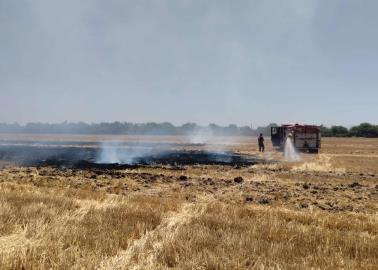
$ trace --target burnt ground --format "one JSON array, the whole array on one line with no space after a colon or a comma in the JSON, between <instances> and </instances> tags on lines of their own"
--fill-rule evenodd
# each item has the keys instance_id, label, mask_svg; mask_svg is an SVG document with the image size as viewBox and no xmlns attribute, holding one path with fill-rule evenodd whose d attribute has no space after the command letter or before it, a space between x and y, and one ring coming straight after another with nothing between
<instances>
[{"instance_id":1,"label":"burnt ground","mask_svg":"<svg viewBox=\"0 0 378 270\"><path fill-rule=\"evenodd\" d=\"M140 166L163 165L179 166L194 165L215 165L238 166L249 166L259 164L268 163L268 161L248 155L237 154L232 152L217 152L194 150L165 150L153 148L146 152L144 145L141 154L136 154L133 158L126 162L115 163L103 162L98 162L98 159L103 149L98 147L84 147L68 146L64 145L60 146L42 145L38 144L34 145L0 145L0 160L12 162L18 165L25 166L49 166L61 168L92 169L121 169L136 168ZM116 150L123 152L120 154L125 154L129 151L134 153L138 151L136 147L130 148L122 148Z\"/></svg>"}]
</instances>

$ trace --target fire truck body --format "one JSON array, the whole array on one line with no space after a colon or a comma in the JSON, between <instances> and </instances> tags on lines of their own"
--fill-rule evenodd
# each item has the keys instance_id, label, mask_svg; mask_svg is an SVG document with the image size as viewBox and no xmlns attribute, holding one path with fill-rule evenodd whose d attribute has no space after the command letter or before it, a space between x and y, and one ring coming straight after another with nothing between
<instances>
[{"instance_id":1,"label":"fire truck body","mask_svg":"<svg viewBox=\"0 0 378 270\"><path fill-rule=\"evenodd\" d=\"M321 146L321 135L319 127L312 125L301 125L298 124L294 125L284 125L277 127L271 127L271 138L273 146L283 149L288 136L291 136L294 145L297 150L302 151L306 151L312 153L318 153Z\"/></svg>"}]
</instances>

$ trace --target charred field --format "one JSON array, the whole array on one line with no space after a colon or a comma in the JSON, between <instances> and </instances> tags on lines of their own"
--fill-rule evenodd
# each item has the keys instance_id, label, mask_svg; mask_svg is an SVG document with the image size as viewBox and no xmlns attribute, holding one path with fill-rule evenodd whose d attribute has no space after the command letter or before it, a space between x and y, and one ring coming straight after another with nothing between
<instances>
[{"instance_id":1,"label":"charred field","mask_svg":"<svg viewBox=\"0 0 378 270\"><path fill-rule=\"evenodd\" d=\"M146 144L142 144L122 146L113 145L102 147L99 144L91 147L84 147L76 142L71 142L69 146L55 142L52 146L49 142L39 142L36 144L14 144L10 142L5 142L4 145L0 145L0 160L12 162L21 166L37 167L48 166L60 168L83 169L89 169L94 168L101 169L120 169L135 168L143 166L160 165L182 166L195 165L214 165L237 166L249 166L257 164L270 163L274 162L251 156L234 153L230 151L213 151L197 149L195 150L175 149L170 145L159 145L156 147ZM103 152L109 152L110 158L104 160ZM129 152L131 155L126 156Z\"/></svg>"},{"instance_id":2,"label":"charred field","mask_svg":"<svg viewBox=\"0 0 378 270\"><path fill-rule=\"evenodd\" d=\"M235 138L234 143L208 145L192 144L182 137L119 137L110 139L120 141L103 147L101 141L109 138L71 136L9 137L0 139L0 262L4 269L54 269L83 268L96 269L294 269L375 269L378 264L378 139L325 138L320 155L301 154L301 162L285 162L280 153L268 146L265 154L257 153L255 138ZM123 153L134 152L131 157Z\"/></svg>"}]
</instances>

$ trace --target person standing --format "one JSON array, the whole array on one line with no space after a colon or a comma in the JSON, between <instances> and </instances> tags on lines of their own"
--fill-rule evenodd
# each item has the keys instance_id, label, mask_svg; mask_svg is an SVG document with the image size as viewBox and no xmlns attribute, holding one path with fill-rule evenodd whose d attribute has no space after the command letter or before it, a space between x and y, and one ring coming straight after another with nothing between
<instances>
[{"instance_id":1,"label":"person standing","mask_svg":"<svg viewBox=\"0 0 378 270\"><path fill-rule=\"evenodd\" d=\"M263 152L265 151L264 138L262 132L258 138L259 152Z\"/></svg>"}]
</instances>

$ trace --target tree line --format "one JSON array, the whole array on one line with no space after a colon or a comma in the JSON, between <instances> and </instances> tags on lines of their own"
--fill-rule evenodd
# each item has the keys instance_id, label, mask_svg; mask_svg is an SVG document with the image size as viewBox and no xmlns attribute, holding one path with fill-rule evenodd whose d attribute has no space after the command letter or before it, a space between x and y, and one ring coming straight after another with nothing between
<instances>
[{"instance_id":1,"label":"tree line","mask_svg":"<svg viewBox=\"0 0 378 270\"><path fill-rule=\"evenodd\" d=\"M180 126L176 126L168 122L160 123L153 123L155 122L145 123L113 122L109 123L105 122L101 123L92 123L90 124L82 122L74 123L64 122L56 124L44 123L28 123L24 125L21 125L17 123L12 124L0 123L0 133L28 133L35 134L39 133L52 134L99 134L103 135L107 134L124 135L187 135L200 132L211 132L212 135L222 135L226 136L231 135L250 136L257 135L256 130L246 126L239 127L235 125L221 126L214 124L210 124L207 126L201 126L194 123L187 123Z\"/></svg>"},{"instance_id":2,"label":"tree line","mask_svg":"<svg viewBox=\"0 0 378 270\"><path fill-rule=\"evenodd\" d=\"M321 127L322 136L327 137L359 137L374 138L378 138L378 125L374 125L369 123L361 123L360 125L352 127L349 129L343 126L333 126L329 128L330 127L321 126L320 129Z\"/></svg>"},{"instance_id":3,"label":"tree line","mask_svg":"<svg viewBox=\"0 0 378 270\"><path fill-rule=\"evenodd\" d=\"M11 124L5 123L0 123L0 133L25 133L34 134L38 133L51 134L97 134L102 135L106 134L125 135L189 135L201 132L209 132L213 135L226 136L255 136L261 133L266 136L270 136L271 127L278 125L273 123L266 126L254 128L247 126L240 126L234 125L222 126L214 124L210 124L207 126L201 126L194 123L188 123L178 126L176 126L168 122L160 123L153 123L155 122L145 123L116 122L108 123L88 123L80 122L76 123L64 122L59 124L41 123L30 123L23 125L16 123ZM343 126L334 126L328 127L321 125L320 127L323 137L365 137L378 138L378 126L367 123L363 123L349 129Z\"/></svg>"}]
</instances>

